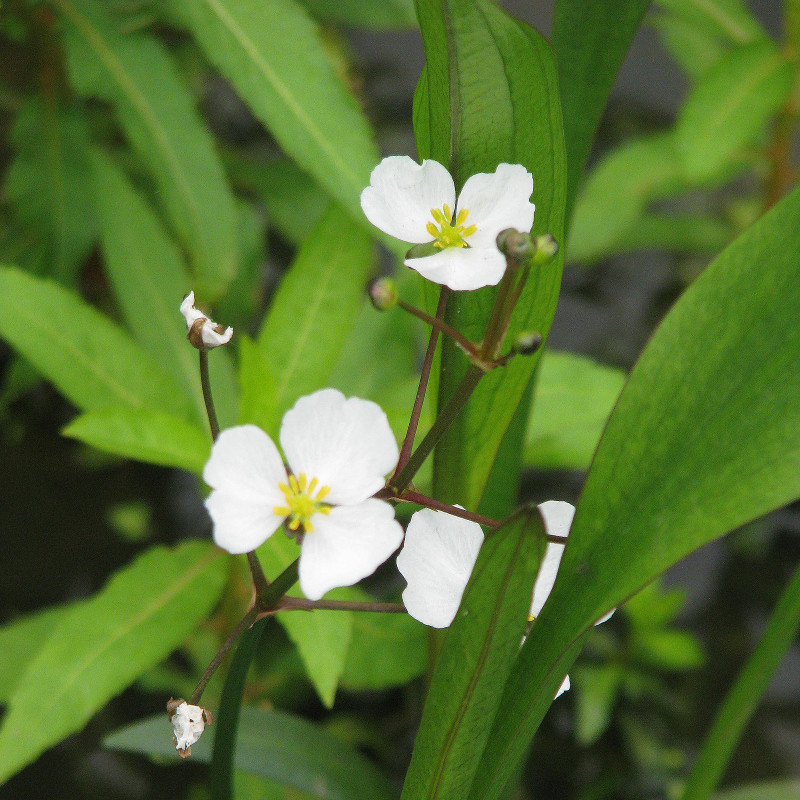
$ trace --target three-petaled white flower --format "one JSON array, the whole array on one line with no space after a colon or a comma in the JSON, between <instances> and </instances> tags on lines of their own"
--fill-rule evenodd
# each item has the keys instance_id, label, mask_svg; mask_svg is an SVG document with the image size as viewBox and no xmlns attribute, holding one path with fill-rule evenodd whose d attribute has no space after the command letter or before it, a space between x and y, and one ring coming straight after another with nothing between
<instances>
[{"instance_id":1,"label":"three-petaled white flower","mask_svg":"<svg viewBox=\"0 0 800 800\"><path fill-rule=\"evenodd\" d=\"M439 511L423 509L412 516L407 529L404 545L397 558L397 566L408 584L402 595L408 614L431 627L443 628L450 625L456 614L484 538L483 532L477 523ZM564 548L562 543L548 542L535 582L530 610L531 619L539 615L554 585ZM538 505L547 534L559 537L567 537L575 512L574 506L564 501L548 501ZM568 675L555 697L570 688ZM595 624L599 624L611 617L610 612Z\"/></svg>"},{"instance_id":2,"label":"three-petaled white flower","mask_svg":"<svg viewBox=\"0 0 800 800\"><path fill-rule=\"evenodd\" d=\"M214 523L214 541L232 554L254 551L285 522L290 530L302 535L299 574L300 587L307 598L315 600L334 587L351 585L372 573L401 544L403 533L390 504L371 497L384 486L384 477L398 461L398 448L384 412L372 401L346 397L335 389L325 389L299 399L283 418L279 438L289 469L288 474L275 443L261 429L251 424L223 430L215 444L202 476L214 490L205 502Z\"/></svg>"},{"instance_id":3,"label":"three-petaled white flower","mask_svg":"<svg viewBox=\"0 0 800 800\"><path fill-rule=\"evenodd\" d=\"M201 349L211 349L229 343L234 330L230 327L225 327L209 319L194 307L195 299L194 291L191 291L181 303L180 310L186 320L187 328L192 344L196 347L201 346ZM203 320L202 325L194 326L199 320ZM194 330L198 330L198 334L194 334ZM196 340L191 338L196 335Z\"/></svg>"},{"instance_id":4,"label":"three-petaled white flower","mask_svg":"<svg viewBox=\"0 0 800 800\"><path fill-rule=\"evenodd\" d=\"M434 160L426 160L420 165L407 156L391 156L382 160L371 173L369 186L361 193L361 206L368 220L379 229L400 240L412 244L431 244L440 251L432 255L406 259L404 263L427 279L455 290L471 290L498 283L506 270L506 259L496 246L497 235L504 229L515 228L527 234L532 227L535 209L530 200L533 189L533 178L523 165L500 163L494 173L479 173L467 179L457 199L453 180L446 168Z\"/></svg>"}]
</instances>

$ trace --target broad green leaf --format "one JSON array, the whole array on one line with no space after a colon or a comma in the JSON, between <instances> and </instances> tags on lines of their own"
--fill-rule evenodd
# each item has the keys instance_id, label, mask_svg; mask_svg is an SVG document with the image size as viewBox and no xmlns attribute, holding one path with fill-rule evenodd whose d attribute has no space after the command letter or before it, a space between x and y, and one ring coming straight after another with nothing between
<instances>
[{"instance_id":1,"label":"broad green leaf","mask_svg":"<svg viewBox=\"0 0 800 800\"><path fill-rule=\"evenodd\" d=\"M759 702L800 630L800 569L798 567L780 598L755 650L746 663L726 697L702 746L682 794L682 800L707 800L723 775L739 741Z\"/></svg>"},{"instance_id":2,"label":"broad green leaf","mask_svg":"<svg viewBox=\"0 0 800 800\"><path fill-rule=\"evenodd\" d=\"M416 27L416 19L413 0L338 0L334 3L324 0L301 0L301 2L314 16L322 21L338 23L349 26L366 27L372 29L395 29Z\"/></svg>"},{"instance_id":3,"label":"broad green leaf","mask_svg":"<svg viewBox=\"0 0 800 800\"><path fill-rule=\"evenodd\" d=\"M369 182L369 173L379 159L368 123L354 99L341 83L325 53L317 27L302 7L292 0L272 0L268 3L254 3L249 0L181 0L176 8L209 59L231 83L259 120L264 123L286 153L311 175L361 224L365 224L359 201L360 193Z\"/></svg>"},{"instance_id":4,"label":"broad green leaf","mask_svg":"<svg viewBox=\"0 0 800 800\"><path fill-rule=\"evenodd\" d=\"M767 33L753 15L743 0L656 0L656 5L682 19L707 35L721 39L737 45L748 44L760 39L767 39Z\"/></svg>"},{"instance_id":5,"label":"broad green leaf","mask_svg":"<svg viewBox=\"0 0 800 800\"><path fill-rule=\"evenodd\" d=\"M13 694L19 681L27 669L29 664L44 645L48 638L72 610L72 605L67 604L51 607L23 616L4 625L0 630L0 703L6 703Z\"/></svg>"},{"instance_id":6,"label":"broad green leaf","mask_svg":"<svg viewBox=\"0 0 800 800\"><path fill-rule=\"evenodd\" d=\"M643 214L650 201L682 186L681 175L681 160L669 135L660 135L625 143L605 156L592 172L577 199L568 242L567 255L568 261L584 261L596 259L610 249Z\"/></svg>"},{"instance_id":7,"label":"broad green leaf","mask_svg":"<svg viewBox=\"0 0 800 800\"><path fill-rule=\"evenodd\" d=\"M282 415L302 396L324 387L335 363L341 352L358 311L365 301L365 286L372 267L372 244L367 234L340 209L332 206L312 232L281 283L257 339L257 348L243 346L242 351L241 382L243 390L242 415L244 420L258 424L269 434L276 435Z\"/></svg>"},{"instance_id":8,"label":"broad green leaf","mask_svg":"<svg viewBox=\"0 0 800 800\"><path fill-rule=\"evenodd\" d=\"M735 49L725 56L707 73L690 94L680 112L674 132L676 149L681 157L685 177L693 182L707 180L726 167L733 158L763 132L769 119L778 111L792 88L793 67L771 41L759 41Z\"/></svg>"},{"instance_id":9,"label":"broad green leaf","mask_svg":"<svg viewBox=\"0 0 800 800\"><path fill-rule=\"evenodd\" d=\"M607 729L611 722L613 710L622 687L625 675L622 665L612 663L598 666L587 665L577 668L570 673L575 700L575 732L577 740L584 747L588 747L595 743Z\"/></svg>"},{"instance_id":10,"label":"broad green leaf","mask_svg":"<svg viewBox=\"0 0 800 800\"><path fill-rule=\"evenodd\" d=\"M96 236L96 225L91 187L85 179L90 167L88 153L89 135L85 108L77 101L64 102L44 90L40 95L31 96L18 112L11 134L11 142L17 152L6 173L3 188L5 196L14 206L21 221L34 228L46 242L47 273L64 284L71 285L76 271L89 254Z\"/></svg>"},{"instance_id":11,"label":"broad green leaf","mask_svg":"<svg viewBox=\"0 0 800 800\"><path fill-rule=\"evenodd\" d=\"M185 417L187 405L186 398L167 373L153 360L122 330L76 295L49 281L36 278L10 267L0 267L0 336L23 355L63 394L80 409L93 410L109 406L146 407Z\"/></svg>"},{"instance_id":12,"label":"broad green leaf","mask_svg":"<svg viewBox=\"0 0 800 800\"><path fill-rule=\"evenodd\" d=\"M182 468L200 475L210 454L211 440L208 432L197 425L172 415L150 409L122 407L118 406L86 412L79 416L61 430L62 434L81 441L98 449L121 456L159 465Z\"/></svg>"},{"instance_id":13,"label":"broad green leaf","mask_svg":"<svg viewBox=\"0 0 800 800\"><path fill-rule=\"evenodd\" d=\"M543 522L537 508L528 508L512 517L485 540L458 611L439 652L403 790L402 800L448 800L467 796L507 677L512 667L526 628L534 582L545 547Z\"/></svg>"},{"instance_id":14,"label":"broad green leaf","mask_svg":"<svg viewBox=\"0 0 800 800\"><path fill-rule=\"evenodd\" d=\"M281 784L294 787L322 800L395 800L396 794L387 780L374 764L352 748L299 717L285 712L244 707L241 712L235 762L237 770L266 777ZM107 737L104 743L109 748L179 760L172 742L171 730L165 715L158 715L125 728ZM212 725L206 729L202 737L192 748L192 761L209 762L216 727Z\"/></svg>"},{"instance_id":15,"label":"broad green leaf","mask_svg":"<svg viewBox=\"0 0 800 800\"><path fill-rule=\"evenodd\" d=\"M426 51L425 90L419 89L415 98L415 132L420 158L433 158L448 165L459 188L470 174L494 171L499 162L521 163L533 174L536 211L533 233L549 233L562 240L566 172L555 62L550 47L534 29L513 19L489 2L460 0L443 4L419 0L417 8ZM476 507L502 439L535 367L536 357L513 359L507 368L495 370L482 380L473 396L440 443L435 453L435 496L472 508ZM547 334L554 313L560 279L561 259L531 275L511 322L510 337L525 329ZM456 293L449 299L447 319L466 335L481 340L496 290L492 288L473 292ZM464 354L450 341L443 343L438 405L447 400L467 369Z\"/></svg>"},{"instance_id":16,"label":"broad green leaf","mask_svg":"<svg viewBox=\"0 0 800 800\"><path fill-rule=\"evenodd\" d=\"M547 469L587 469L608 418L626 379L623 371L598 364L587 358L566 353L547 351L542 358L538 376L535 402L528 425L524 450L525 464Z\"/></svg>"},{"instance_id":17,"label":"broad green leaf","mask_svg":"<svg viewBox=\"0 0 800 800\"><path fill-rule=\"evenodd\" d=\"M578 189L594 136L614 81L632 40L650 3L650 0L631 0L622 3L617 0L556 0L553 19L552 40L558 63L558 81L562 109L567 168L567 193L565 219L568 226L574 200Z\"/></svg>"},{"instance_id":18,"label":"broad green leaf","mask_svg":"<svg viewBox=\"0 0 800 800\"><path fill-rule=\"evenodd\" d=\"M65 737L81 729L95 711L134 681L140 674L167 656L213 608L222 590L226 576L225 561L218 550L202 542L188 542L174 549L154 548L116 574L94 598L76 604L34 657L11 696L0 729L0 783Z\"/></svg>"},{"instance_id":19,"label":"broad green leaf","mask_svg":"<svg viewBox=\"0 0 800 800\"><path fill-rule=\"evenodd\" d=\"M800 293L796 289L796 265L800 259L800 190L796 190L772 209L723 252L690 287L661 324L634 369L609 420L586 481L554 589L525 644L507 686L491 741L484 755L485 780L472 800L495 798L517 764L547 708L550 676L565 672L581 635L595 620L694 549L800 496L800 327Z\"/></svg>"},{"instance_id":20,"label":"broad green leaf","mask_svg":"<svg viewBox=\"0 0 800 800\"><path fill-rule=\"evenodd\" d=\"M636 220L615 243L611 244L602 255L606 256L649 249L660 249L683 253L717 254L735 238L735 227L726 220L701 214L687 213L645 213Z\"/></svg>"},{"instance_id":21,"label":"broad green leaf","mask_svg":"<svg viewBox=\"0 0 800 800\"><path fill-rule=\"evenodd\" d=\"M307 674L323 704L330 708L333 704L338 683L344 669L353 630L353 612L347 611L286 611L275 615L297 648ZM273 579L299 556L297 545L279 530L259 547L257 552L268 578ZM325 596L335 599L348 599L348 589L337 589ZM299 587L295 585L289 592L290 595L302 597Z\"/></svg>"},{"instance_id":22,"label":"broad green leaf","mask_svg":"<svg viewBox=\"0 0 800 800\"><path fill-rule=\"evenodd\" d=\"M692 83L696 82L711 68L715 65L730 48L731 44L707 32L693 22L680 15L667 12L654 14L647 22L657 31L661 42L671 57L684 71Z\"/></svg>"},{"instance_id":23,"label":"broad green leaf","mask_svg":"<svg viewBox=\"0 0 800 800\"><path fill-rule=\"evenodd\" d=\"M786 800L793 797L800 796L800 781L794 780L783 780L774 782L751 784L741 786L714 794L714 800Z\"/></svg>"},{"instance_id":24,"label":"broad green leaf","mask_svg":"<svg viewBox=\"0 0 800 800\"><path fill-rule=\"evenodd\" d=\"M213 300L220 295L235 272L237 263L237 219L233 196L228 185L210 133L198 117L193 100L167 52L158 40L143 33L126 33L109 6L96 0L52 0L64 23L65 43L71 82L79 93L111 102L127 138L149 170L170 220L184 247L191 255L195 290Z\"/></svg>"}]
</instances>

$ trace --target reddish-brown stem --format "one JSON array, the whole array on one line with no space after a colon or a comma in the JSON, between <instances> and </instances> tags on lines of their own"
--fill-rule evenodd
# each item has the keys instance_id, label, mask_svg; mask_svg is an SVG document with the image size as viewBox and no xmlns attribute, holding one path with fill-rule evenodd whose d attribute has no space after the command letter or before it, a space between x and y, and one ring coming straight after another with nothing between
<instances>
[{"instance_id":1,"label":"reddish-brown stem","mask_svg":"<svg viewBox=\"0 0 800 800\"><path fill-rule=\"evenodd\" d=\"M406 609L402 603L319 600L314 601L303 598L298 598L287 595L281 600L278 611L291 610L304 610L308 611L321 610L336 610L361 611L379 613L405 613Z\"/></svg>"},{"instance_id":2,"label":"reddish-brown stem","mask_svg":"<svg viewBox=\"0 0 800 800\"><path fill-rule=\"evenodd\" d=\"M472 342L438 316L434 317L430 315L426 312L402 300L398 300L397 303L399 307L443 333L451 337L458 345L463 350L468 354L473 356L477 355L478 349L474 342Z\"/></svg>"}]
</instances>

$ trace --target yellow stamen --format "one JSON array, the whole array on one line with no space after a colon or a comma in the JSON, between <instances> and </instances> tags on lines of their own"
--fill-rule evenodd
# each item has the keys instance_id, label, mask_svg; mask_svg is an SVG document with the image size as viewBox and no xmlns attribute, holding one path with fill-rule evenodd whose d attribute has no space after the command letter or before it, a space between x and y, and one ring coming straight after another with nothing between
<instances>
[{"instance_id":1,"label":"yellow stamen","mask_svg":"<svg viewBox=\"0 0 800 800\"><path fill-rule=\"evenodd\" d=\"M290 531L297 531L302 527L304 532L308 533L313 532L313 526L311 520L315 513L330 514L331 506L322 502L332 489L327 486L322 486L318 489L319 481L315 476L310 482L304 472L296 476L292 474L288 476L288 484L280 483L279 488L286 499L286 506L277 506L273 508L273 513L278 516L287 518L286 524Z\"/></svg>"},{"instance_id":2,"label":"yellow stamen","mask_svg":"<svg viewBox=\"0 0 800 800\"><path fill-rule=\"evenodd\" d=\"M441 209L431 209L431 216L434 222L428 222L425 229L434 239L433 246L440 249L451 247L469 247L466 239L477 231L477 225L463 226L469 214L468 209L460 209L454 220L448 205L444 204Z\"/></svg>"}]
</instances>

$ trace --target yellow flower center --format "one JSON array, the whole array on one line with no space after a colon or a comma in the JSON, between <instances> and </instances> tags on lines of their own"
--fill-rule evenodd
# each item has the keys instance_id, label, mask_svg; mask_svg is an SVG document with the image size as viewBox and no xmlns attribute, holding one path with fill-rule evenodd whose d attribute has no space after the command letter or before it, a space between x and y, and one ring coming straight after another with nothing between
<instances>
[{"instance_id":1,"label":"yellow flower center","mask_svg":"<svg viewBox=\"0 0 800 800\"><path fill-rule=\"evenodd\" d=\"M313 532L313 526L310 520L315 513L330 514L331 506L322 502L331 490L327 485L317 488L319 479L313 478L309 483L305 474L301 473L297 476L289 475L287 484L280 483L279 487L286 499L286 506L277 506L273 508L273 513L278 516L287 517L289 530L297 531L301 526L306 533Z\"/></svg>"},{"instance_id":2,"label":"yellow flower center","mask_svg":"<svg viewBox=\"0 0 800 800\"><path fill-rule=\"evenodd\" d=\"M434 222L427 222L426 230L434 237L433 245L438 248L459 247L463 248L468 246L466 239L477 231L477 225L464 226L469 213L468 209L460 209L454 221L449 206L445 203L441 209L431 209L431 214Z\"/></svg>"}]
</instances>

